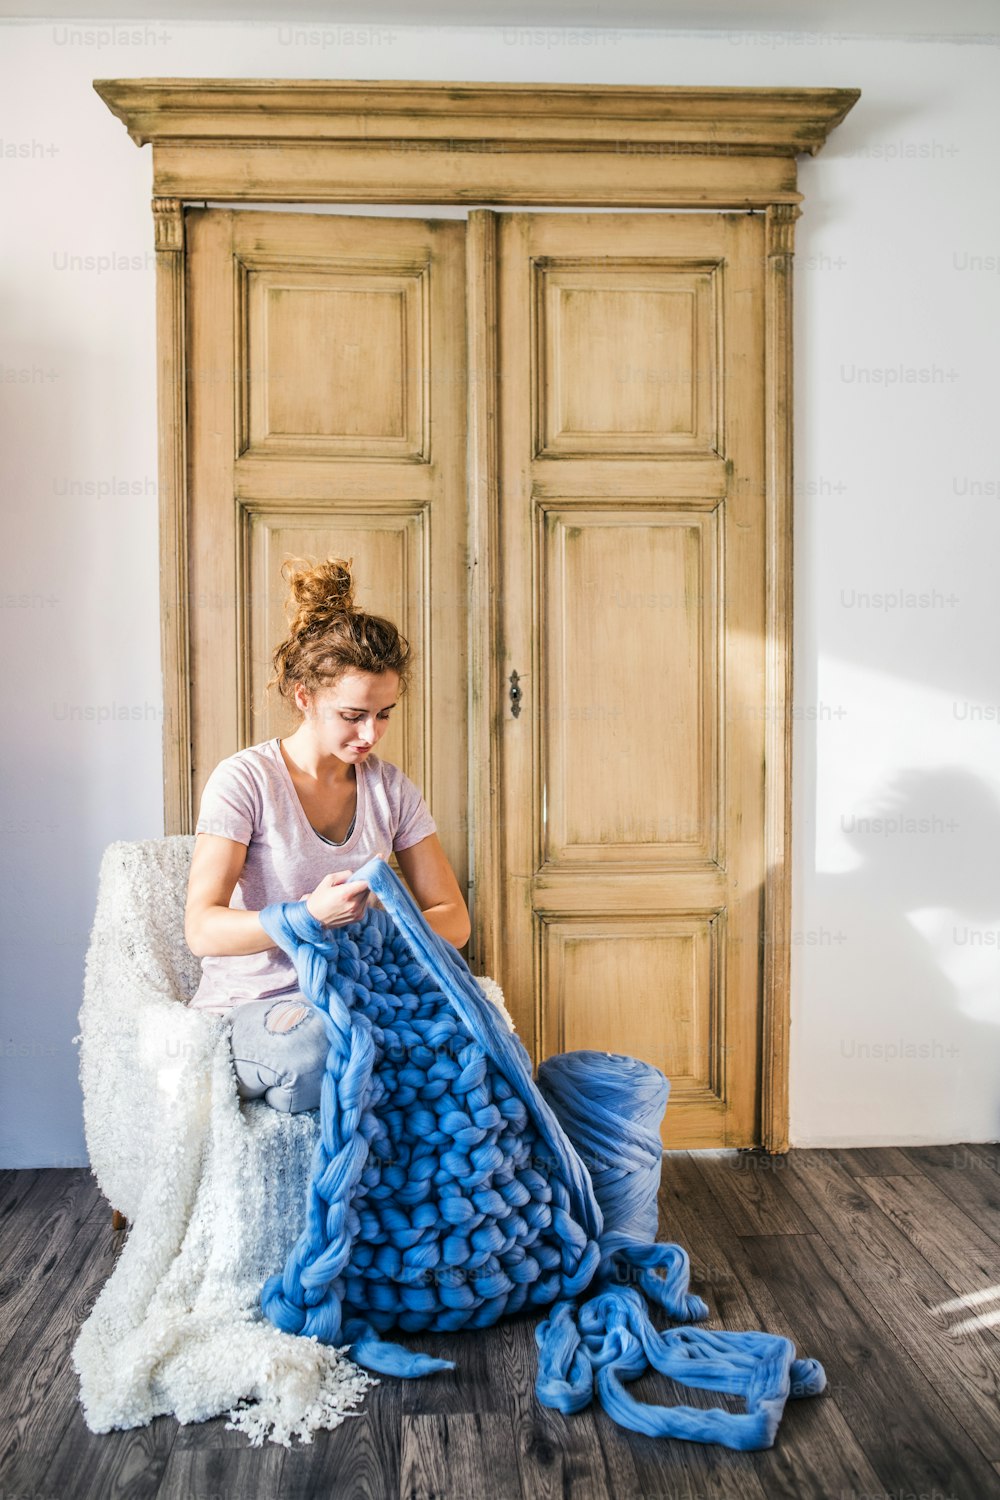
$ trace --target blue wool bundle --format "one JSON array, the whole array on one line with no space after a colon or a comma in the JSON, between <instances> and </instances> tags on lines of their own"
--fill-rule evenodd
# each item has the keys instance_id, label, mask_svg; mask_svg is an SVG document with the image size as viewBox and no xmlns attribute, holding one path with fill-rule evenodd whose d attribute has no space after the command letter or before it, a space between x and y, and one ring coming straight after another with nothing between
<instances>
[{"instance_id":1,"label":"blue wool bundle","mask_svg":"<svg viewBox=\"0 0 1000 1500\"><path fill-rule=\"evenodd\" d=\"M260 1295L263 1311L278 1328L347 1345L356 1362L384 1373L419 1376L454 1365L382 1341L383 1332L482 1328L523 1309L550 1309L538 1331L538 1400L567 1412L582 1409L597 1394L614 1419L636 1430L754 1449L772 1444L786 1398L821 1391L826 1380L817 1362L797 1360L790 1341L765 1334L653 1329L636 1286L681 1324L707 1316L707 1305L688 1291L689 1261L680 1245L653 1243L660 1155L658 1126L666 1101L666 1079L649 1065L603 1053L567 1054L544 1064L536 1087L528 1054L487 999L458 951L430 929L404 883L377 857L349 877L366 882L383 903L347 928L324 928L300 902L269 905L260 916L266 931L294 960L301 990L322 1014L330 1045L303 1230L282 1271L268 1278ZM743 1394L747 1414L640 1405L622 1387L651 1365L683 1383Z\"/></svg>"},{"instance_id":2,"label":"blue wool bundle","mask_svg":"<svg viewBox=\"0 0 1000 1500\"><path fill-rule=\"evenodd\" d=\"M588 1168L604 1221L605 1230L620 1229L639 1239L655 1240L658 1224L657 1196L660 1185L662 1158L660 1127L668 1100L670 1083L658 1068L632 1057L586 1050L557 1055L539 1064L537 1081L539 1090L551 1105L567 1135Z\"/></svg>"}]
</instances>

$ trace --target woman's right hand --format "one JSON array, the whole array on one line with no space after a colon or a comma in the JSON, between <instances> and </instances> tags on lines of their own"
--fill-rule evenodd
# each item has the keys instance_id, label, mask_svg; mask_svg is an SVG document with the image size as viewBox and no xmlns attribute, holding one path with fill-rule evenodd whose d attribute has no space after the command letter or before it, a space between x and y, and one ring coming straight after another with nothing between
<instances>
[{"instance_id":1,"label":"woman's right hand","mask_svg":"<svg viewBox=\"0 0 1000 1500\"><path fill-rule=\"evenodd\" d=\"M366 882L349 882L349 872L342 871L324 877L312 892L305 898L308 912L317 920L326 926L336 927L350 925L363 917L367 902L369 888Z\"/></svg>"}]
</instances>

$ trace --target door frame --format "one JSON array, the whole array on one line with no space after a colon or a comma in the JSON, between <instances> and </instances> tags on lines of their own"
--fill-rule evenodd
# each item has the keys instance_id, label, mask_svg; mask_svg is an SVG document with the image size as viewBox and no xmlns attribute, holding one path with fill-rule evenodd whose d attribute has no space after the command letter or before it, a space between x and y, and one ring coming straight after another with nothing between
<instances>
[{"instance_id":1,"label":"door frame","mask_svg":"<svg viewBox=\"0 0 1000 1500\"><path fill-rule=\"evenodd\" d=\"M184 203L390 204L757 211L765 215L766 630L765 879L762 977L761 1142L770 1153L787 1151L790 988L793 505L792 442L792 268L795 221L800 213L796 157L816 153L861 95L856 88L705 88L559 84L233 79L96 79L95 90L139 146L152 142L154 239L157 269L156 321L165 833L189 833L194 826L188 660L186 357ZM502 771L499 742L506 699L496 652L498 552L496 294L496 219L473 213L467 231L469 370L485 372L469 391L470 866L475 882L472 952L478 972L497 972L499 841L491 818L476 819L475 808L491 808Z\"/></svg>"}]
</instances>

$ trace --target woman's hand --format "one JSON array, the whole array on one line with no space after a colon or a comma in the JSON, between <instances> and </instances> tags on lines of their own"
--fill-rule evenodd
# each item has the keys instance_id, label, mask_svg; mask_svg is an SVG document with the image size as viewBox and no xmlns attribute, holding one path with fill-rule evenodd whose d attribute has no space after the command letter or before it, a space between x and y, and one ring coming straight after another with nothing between
<instances>
[{"instance_id":1,"label":"woman's hand","mask_svg":"<svg viewBox=\"0 0 1000 1500\"><path fill-rule=\"evenodd\" d=\"M333 927L346 926L362 919L366 906L369 888L365 882L349 882L349 871L342 871L324 877L313 891L305 898L308 912L323 925Z\"/></svg>"}]
</instances>

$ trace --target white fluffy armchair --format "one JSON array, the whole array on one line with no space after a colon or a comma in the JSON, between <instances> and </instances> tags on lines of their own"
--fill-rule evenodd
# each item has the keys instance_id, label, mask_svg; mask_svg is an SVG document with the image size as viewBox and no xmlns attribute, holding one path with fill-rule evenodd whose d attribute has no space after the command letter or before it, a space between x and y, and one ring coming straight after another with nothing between
<instances>
[{"instance_id":1,"label":"white fluffy armchair","mask_svg":"<svg viewBox=\"0 0 1000 1500\"><path fill-rule=\"evenodd\" d=\"M282 1441L339 1423L374 1381L337 1351L278 1331L261 1315L258 1299L262 1282L282 1265L302 1226L311 1155L318 1131L318 1113L287 1114L238 1098L226 1020L187 1008L200 968L183 940L183 908L194 837L174 837L110 845L102 861L97 909L88 955L79 1035L85 1130L93 1172L108 1201L131 1222L124 1248L72 1350L86 1419L93 1432L143 1425L160 1413L172 1413L184 1424L227 1413L254 1441Z\"/></svg>"},{"instance_id":2,"label":"white fluffy armchair","mask_svg":"<svg viewBox=\"0 0 1000 1500\"><path fill-rule=\"evenodd\" d=\"M143 1127L161 1090L175 1097L185 1059L191 1061L212 1045L212 1019L185 1006L198 984L200 965L184 941L183 916L187 876L194 845L194 836L178 836L133 843L117 842L106 849L101 865L97 906L88 952L83 1004L80 1014L80 1065L85 1128L92 1170L104 1194L130 1221L137 1216L148 1181L150 1140ZM207 1117L209 1097L203 1096L200 1103Z\"/></svg>"}]
</instances>

